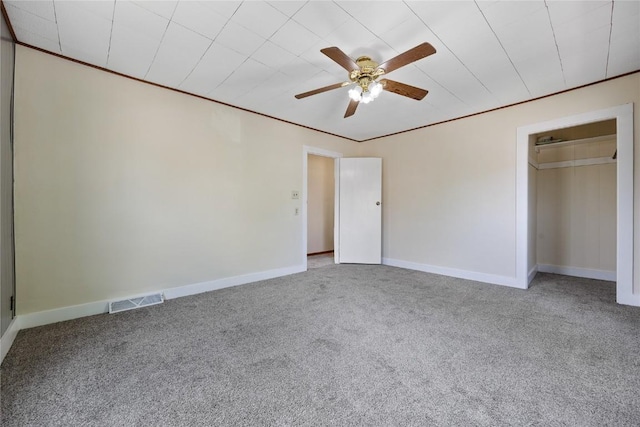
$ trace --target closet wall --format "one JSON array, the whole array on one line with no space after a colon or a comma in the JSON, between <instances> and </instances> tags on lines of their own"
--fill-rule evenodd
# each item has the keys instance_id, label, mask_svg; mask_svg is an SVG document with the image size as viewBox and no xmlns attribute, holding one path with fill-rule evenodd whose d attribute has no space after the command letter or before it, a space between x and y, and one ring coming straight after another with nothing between
<instances>
[{"instance_id":1,"label":"closet wall","mask_svg":"<svg viewBox=\"0 0 640 427\"><path fill-rule=\"evenodd\" d=\"M615 120L556 131L539 137L549 136L564 142L538 146L534 151L536 164L536 234L536 251L538 270L581 276L615 280L616 260L616 160L612 158L616 151Z\"/></svg>"}]
</instances>

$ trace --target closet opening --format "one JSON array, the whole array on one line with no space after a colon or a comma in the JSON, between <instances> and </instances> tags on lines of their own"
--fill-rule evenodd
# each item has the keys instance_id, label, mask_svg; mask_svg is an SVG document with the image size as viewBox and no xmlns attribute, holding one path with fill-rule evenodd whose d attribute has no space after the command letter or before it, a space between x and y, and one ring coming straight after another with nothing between
<instances>
[{"instance_id":1,"label":"closet opening","mask_svg":"<svg viewBox=\"0 0 640 427\"><path fill-rule=\"evenodd\" d=\"M538 264L564 267L565 274L575 274L594 273L607 275L615 274L616 303L640 307L640 284L634 284L634 109L633 103L621 105L518 127L516 151L516 278L515 286L526 290L538 271ZM543 222L551 218L554 210L566 215L566 210L580 214L572 202L582 202L587 209L596 210L593 206L598 205L598 251L592 246L578 252L576 244L569 239L552 236L545 232ZM597 193L570 193L576 200L558 200L556 195L557 206L545 211L547 193L541 192L540 201L542 206L538 209L538 186L545 188L550 185L571 187L572 183L583 179L581 169L591 163L603 163L596 182L605 187ZM604 193L608 181L603 177L612 166L611 161L615 162L615 269L608 263L611 259L611 253L603 253L610 245L612 237L608 232L610 224L601 225L601 218L609 215L611 207L601 208L595 198L607 198L609 193ZM578 242L587 242L595 238L595 219L589 215L579 219L571 219L571 223L551 223L552 230L559 234L582 229L583 233L575 236ZM539 170L556 169L563 164L574 168L573 181L552 181ZM565 135L556 132L584 132L583 124L606 128L615 122L615 133L606 130L586 136L582 134ZM607 146L607 136L615 134L615 148L613 152ZM599 265L595 268L588 268L587 259L594 260L597 256ZM555 148L562 147L571 154L553 153L556 141ZM541 217L540 222L542 236L538 239L538 211ZM544 264L547 255L556 257ZM562 192L566 189L554 188L554 192ZM567 172L551 172L559 175ZM551 253L544 252L550 246ZM543 149L541 145L550 145ZM597 146L589 148L589 144Z\"/></svg>"},{"instance_id":2,"label":"closet opening","mask_svg":"<svg viewBox=\"0 0 640 427\"><path fill-rule=\"evenodd\" d=\"M591 123L529 134L529 205L531 215L529 219L530 235L534 238L530 242L530 263L536 265L538 272L551 273L616 282L617 250L617 147L616 118Z\"/></svg>"}]
</instances>

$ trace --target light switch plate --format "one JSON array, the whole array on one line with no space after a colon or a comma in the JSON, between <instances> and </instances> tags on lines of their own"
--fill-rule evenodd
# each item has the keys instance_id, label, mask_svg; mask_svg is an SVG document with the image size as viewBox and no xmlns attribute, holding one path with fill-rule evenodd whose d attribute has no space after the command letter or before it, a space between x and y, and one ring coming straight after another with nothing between
<instances>
[{"instance_id":1,"label":"light switch plate","mask_svg":"<svg viewBox=\"0 0 640 427\"><path fill-rule=\"evenodd\" d=\"M292 194L292 199L299 199L299 191L295 190L293 190L291 194Z\"/></svg>"}]
</instances>

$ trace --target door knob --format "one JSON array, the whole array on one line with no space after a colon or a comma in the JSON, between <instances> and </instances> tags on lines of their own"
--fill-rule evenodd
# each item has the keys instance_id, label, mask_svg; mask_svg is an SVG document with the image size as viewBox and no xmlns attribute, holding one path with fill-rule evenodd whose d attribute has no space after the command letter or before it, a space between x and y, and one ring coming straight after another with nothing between
<instances>
[{"instance_id":1,"label":"door knob","mask_svg":"<svg viewBox=\"0 0 640 427\"><path fill-rule=\"evenodd\" d=\"M379 201L377 201L376 204L378 206L382 203Z\"/></svg>"}]
</instances>

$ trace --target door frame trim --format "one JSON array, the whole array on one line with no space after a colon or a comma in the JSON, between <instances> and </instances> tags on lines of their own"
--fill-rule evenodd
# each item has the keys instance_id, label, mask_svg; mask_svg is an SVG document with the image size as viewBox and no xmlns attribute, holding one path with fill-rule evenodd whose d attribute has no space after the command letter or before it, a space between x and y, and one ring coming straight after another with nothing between
<instances>
[{"instance_id":1,"label":"door frame trim","mask_svg":"<svg viewBox=\"0 0 640 427\"><path fill-rule=\"evenodd\" d=\"M302 211L302 246L301 250L302 256L302 264L305 272L307 269L307 255L308 233L308 213L307 209L308 203L308 155L313 155L337 159L343 157L343 153L328 150L313 146L303 145L303 177L302 200L301 213ZM334 195L335 199L334 216L334 260L339 259L339 239L338 241L339 221L338 215L339 209L339 182L336 175L337 171L334 160L334 176L335 186Z\"/></svg>"}]
</instances>

